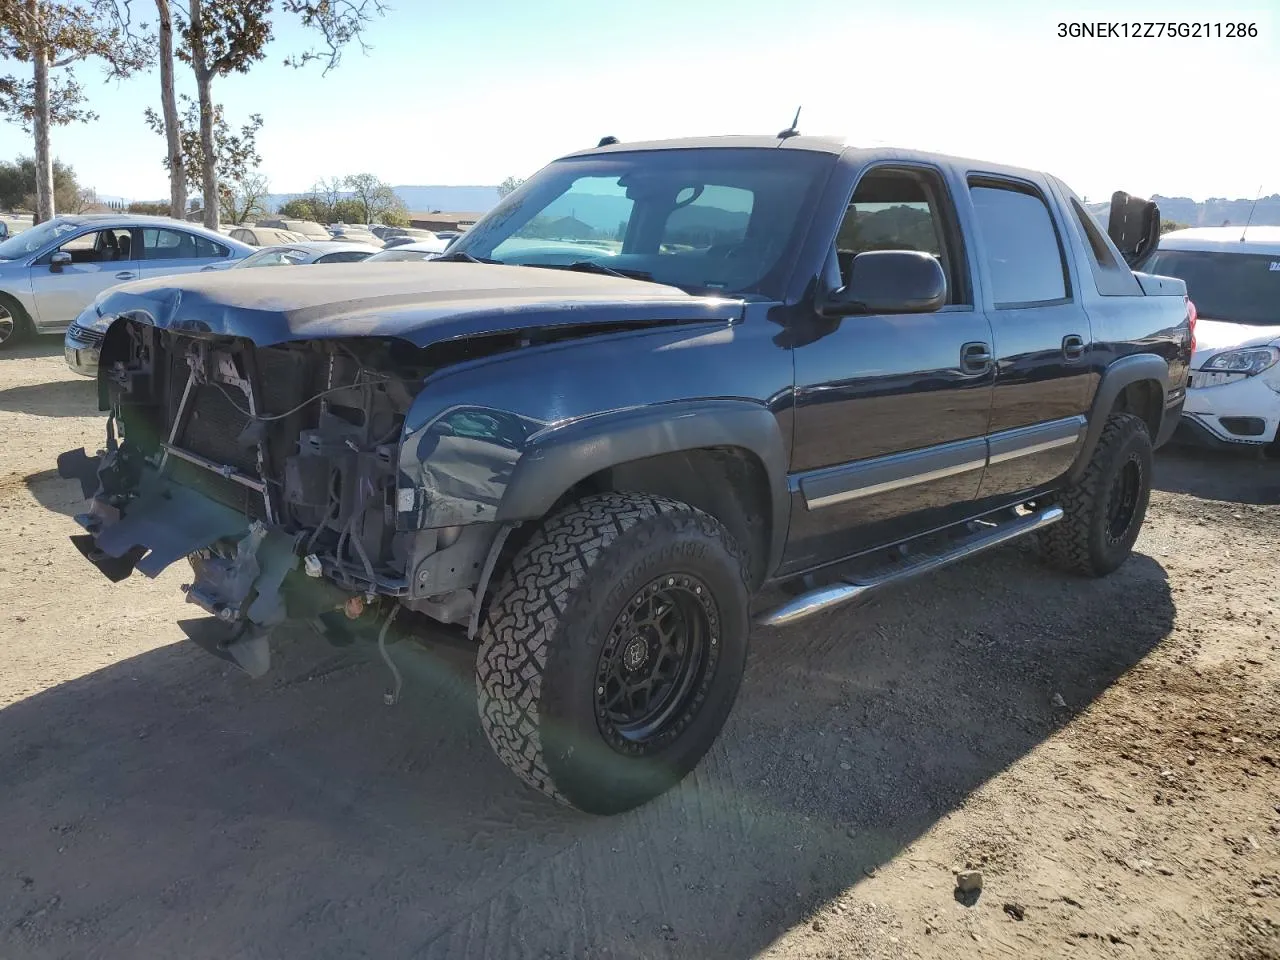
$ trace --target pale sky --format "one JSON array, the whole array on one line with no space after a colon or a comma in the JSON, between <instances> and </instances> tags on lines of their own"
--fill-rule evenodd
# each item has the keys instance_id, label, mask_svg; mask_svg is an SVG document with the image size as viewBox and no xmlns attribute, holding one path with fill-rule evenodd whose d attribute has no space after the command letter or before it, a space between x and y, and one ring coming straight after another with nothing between
<instances>
[{"instance_id":1,"label":"pale sky","mask_svg":"<svg viewBox=\"0 0 1280 960\"><path fill-rule=\"evenodd\" d=\"M273 192L302 192L318 178L369 170L392 184L495 184L507 175L526 176L550 160L612 134L624 140L721 133L775 133L802 104L801 132L845 135L853 144L911 146L1051 171L1092 200L1120 189L1143 195L1240 198L1280 192L1280 45L1275 4L1167 0L1074 6L1057 2L855 2L844 0L637 0L625 5L566 0L480 0L474 3L392 0L396 8L369 30L370 54L351 51L327 78L314 66L298 72L280 65L284 55L306 43L296 28L279 30L269 58L247 75L218 79L213 90L233 122L258 111L266 121L258 144ZM156 73L104 86L95 67L81 70L100 120L53 131L53 152L99 193L139 199L167 197L162 140L144 126L143 109L159 103ZM1056 36L1063 20L1196 21L1257 23L1257 39L1075 39ZM0 157L31 153L30 139L16 125L0 125Z\"/></svg>"}]
</instances>

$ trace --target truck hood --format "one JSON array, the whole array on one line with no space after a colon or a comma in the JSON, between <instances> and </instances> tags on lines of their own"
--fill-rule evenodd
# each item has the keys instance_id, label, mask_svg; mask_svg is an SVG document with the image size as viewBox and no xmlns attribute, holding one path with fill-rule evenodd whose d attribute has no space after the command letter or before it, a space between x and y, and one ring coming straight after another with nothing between
<instances>
[{"instance_id":1,"label":"truck hood","mask_svg":"<svg viewBox=\"0 0 1280 960\"><path fill-rule=\"evenodd\" d=\"M102 323L123 315L161 328L194 336L232 336L246 338L260 346L299 340L365 336L401 338L418 346L480 334L569 325L647 321L684 322L730 321L741 317L741 300L692 295L674 287L637 280L565 270L482 264L426 261L239 269L140 280L113 288L95 304Z\"/></svg>"},{"instance_id":2,"label":"truck hood","mask_svg":"<svg viewBox=\"0 0 1280 960\"><path fill-rule=\"evenodd\" d=\"M1200 369L1204 363L1213 356L1226 350L1268 345L1280 342L1280 325L1259 325L1235 323L1201 318L1196 323L1196 350L1192 359L1192 369Z\"/></svg>"}]
</instances>

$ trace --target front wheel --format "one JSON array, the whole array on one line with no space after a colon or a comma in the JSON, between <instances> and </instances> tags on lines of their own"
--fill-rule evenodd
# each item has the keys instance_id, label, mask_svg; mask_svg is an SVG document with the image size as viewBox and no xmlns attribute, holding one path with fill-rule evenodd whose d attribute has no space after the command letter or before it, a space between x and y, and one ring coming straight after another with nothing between
<instances>
[{"instance_id":1,"label":"front wheel","mask_svg":"<svg viewBox=\"0 0 1280 960\"><path fill-rule=\"evenodd\" d=\"M7 297L0 297L0 351L21 343L30 335L31 331L30 321L22 307Z\"/></svg>"},{"instance_id":2,"label":"front wheel","mask_svg":"<svg viewBox=\"0 0 1280 960\"><path fill-rule=\"evenodd\" d=\"M1142 526L1149 501L1153 460L1151 439L1145 422L1135 415L1122 413L1109 416L1083 475L1078 483L1064 490L1051 500L1063 508L1065 518L1039 533L1041 550L1046 560L1058 568L1094 577L1104 576L1118 568L1129 556Z\"/></svg>"},{"instance_id":3,"label":"front wheel","mask_svg":"<svg viewBox=\"0 0 1280 960\"><path fill-rule=\"evenodd\" d=\"M503 762L526 783L556 799L591 813L610 814L633 808L670 788L692 770L714 741L732 708L745 664L749 626L745 563L736 542L714 518L683 503L642 494L611 493L583 499L547 520L516 557L486 613L477 665L478 712L489 742Z\"/></svg>"}]
</instances>

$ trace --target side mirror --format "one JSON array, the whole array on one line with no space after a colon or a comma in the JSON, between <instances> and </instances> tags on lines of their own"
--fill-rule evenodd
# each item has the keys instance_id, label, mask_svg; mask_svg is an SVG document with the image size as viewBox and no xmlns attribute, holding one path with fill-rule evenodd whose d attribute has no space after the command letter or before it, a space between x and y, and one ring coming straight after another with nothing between
<instances>
[{"instance_id":1,"label":"side mirror","mask_svg":"<svg viewBox=\"0 0 1280 960\"><path fill-rule=\"evenodd\" d=\"M50 271L57 273L62 272L63 268L73 262L72 255L66 252L59 251L52 254L50 261Z\"/></svg>"},{"instance_id":2,"label":"side mirror","mask_svg":"<svg viewBox=\"0 0 1280 960\"><path fill-rule=\"evenodd\" d=\"M945 274L938 259L928 253L900 250L862 252L853 258L847 285L830 293L820 301L819 310L823 315L835 317L858 314L886 314L934 312L946 302L947 284Z\"/></svg>"}]
</instances>

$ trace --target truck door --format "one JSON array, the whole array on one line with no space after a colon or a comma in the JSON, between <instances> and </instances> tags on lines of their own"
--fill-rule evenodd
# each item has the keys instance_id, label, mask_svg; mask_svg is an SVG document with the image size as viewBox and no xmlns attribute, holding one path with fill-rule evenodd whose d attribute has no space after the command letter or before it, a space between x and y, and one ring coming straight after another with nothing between
<instances>
[{"instance_id":1,"label":"truck door","mask_svg":"<svg viewBox=\"0 0 1280 960\"><path fill-rule=\"evenodd\" d=\"M1068 266L1065 224L1060 219L1044 184L1001 176L970 174L967 184L979 264L984 277L982 305L991 324L997 365L989 430L990 460L983 478L980 498L1005 498L1056 479L1071 466L1084 435L1092 372L1088 359L1092 344L1090 324Z\"/></svg>"},{"instance_id":2,"label":"truck door","mask_svg":"<svg viewBox=\"0 0 1280 960\"><path fill-rule=\"evenodd\" d=\"M796 389L791 486L793 512L783 572L792 572L952 522L971 510L986 461L986 435L994 373L990 328L985 313L974 305L971 253L961 234L953 200L941 169L928 164L895 163L870 167L856 185L835 244L842 282L855 255L868 250L916 250L938 257L949 282L947 304L938 312L886 315L856 315L830 321L820 336L800 339L793 349Z\"/></svg>"}]
</instances>

